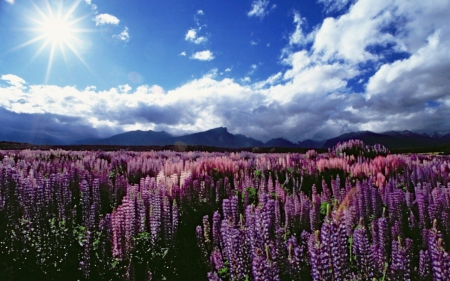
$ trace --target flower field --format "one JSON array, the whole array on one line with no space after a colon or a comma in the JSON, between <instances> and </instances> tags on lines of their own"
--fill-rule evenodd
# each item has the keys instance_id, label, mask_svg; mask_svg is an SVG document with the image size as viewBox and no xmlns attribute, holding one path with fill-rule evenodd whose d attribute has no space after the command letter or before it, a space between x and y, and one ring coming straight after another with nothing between
<instances>
[{"instance_id":1,"label":"flower field","mask_svg":"<svg viewBox=\"0 0 450 281\"><path fill-rule=\"evenodd\" d=\"M338 145L323 155L311 150L304 154L287 153L283 154L155 151L150 152L37 150L0 150L0 280L255 280L450 280L450 157L434 155L394 155L381 145L367 146L355 140Z\"/></svg>"}]
</instances>

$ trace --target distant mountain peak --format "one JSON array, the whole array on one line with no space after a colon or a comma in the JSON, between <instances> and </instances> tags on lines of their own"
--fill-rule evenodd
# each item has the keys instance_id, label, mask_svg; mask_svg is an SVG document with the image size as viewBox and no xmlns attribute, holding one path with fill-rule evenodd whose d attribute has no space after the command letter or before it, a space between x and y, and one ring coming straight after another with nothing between
<instances>
[{"instance_id":1,"label":"distant mountain peak","mask_svg":"<svg viewBox=\"0 0 450 281\"><path fill-rule=\"evenodd\" d=\"M214 128L206 131L207 132L213 132L211 131L219 132L228 133L227 127L216 127L218 128Z\"/></svg>"}]
</instances>

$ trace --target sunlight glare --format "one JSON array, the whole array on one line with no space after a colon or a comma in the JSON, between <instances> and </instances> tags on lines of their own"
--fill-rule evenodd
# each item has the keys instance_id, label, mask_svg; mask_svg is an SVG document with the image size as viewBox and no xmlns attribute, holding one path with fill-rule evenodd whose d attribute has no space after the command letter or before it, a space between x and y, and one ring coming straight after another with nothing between
<instances>
[{"instance_id":1,"label":"sunlight glare","mask_svg":"<svg viewBox=\"0 0 450 281\"><path fill-rule=\"evenodd\" d=\"M34 60L45 48L49 47L49 54L45 79L46 84L49 79L53 63L58 49L62 55L63 59L67 63L66 49L68 49L82 62L89 71L91 71L81 56L79 48L86 45L77 35L84 32L89 32L90 30L77 28L77 24L87 16L74 18L74 12L80 3L79 0L69 7L64 7L62 0L56 10L47 0L46 2L46 10L32 2L37 13L38 17L34 16L29 18L35 27L27 29L31 31L36 35L26 42L18 46L17 48L21 48L38 42L42 42L42 44L37 50L35 54L31 60Z\"/></svg>"},{"instance_id":2,"label":"sunlight glare","mask_svg":"<svg viewBox=\"0 0 450 281\"><path fill-rule=\"evenodd\" d=\"M71 27L63 18L59 17L49 18L43 23L42 28L42 32L46 39L52 43L63 43L67 44L69 41L71 36Z\"/></svg>"}]
</instances>

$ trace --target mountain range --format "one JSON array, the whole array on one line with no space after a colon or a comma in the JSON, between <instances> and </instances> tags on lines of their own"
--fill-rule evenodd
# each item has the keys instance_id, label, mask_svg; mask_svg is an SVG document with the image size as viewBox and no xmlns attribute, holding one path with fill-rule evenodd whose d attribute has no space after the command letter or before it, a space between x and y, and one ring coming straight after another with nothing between
<instances>
[{"instance_id":1,"label":"mountain range","mask_svg":"<svg viewBox=\"0 0 450 281\"><path fill-rule=\"evenodd\" d=\"M378 143L382 144L389 149L409 149L437 147L450 145L450 133L440 135L436 133L432 135L416 133L409 131L389 131L381 133L376 133L369 131L362 131L346 133L336 137L321 141L308 139L294 143L288 140L281 138L275 138L265 142L248 137L241 134L230 134L225 126L209 130L181 136L175 136L163 131L159 132L153 131L132 131L111 136L107 138L94 138L81 140L73 143L65 143L57 138L47 134L32 133L8 134L0 133L0 140L6 141L25 142L38 145L44 144L51 145L109 145L132 146L156 146L173 145L177 143L182 143L187 145L204 146L210 146L224 148L274 147L293 148L328 148L334 146L339 142L343 142L352 139L359 139L368 145L372 145Z\"/></svg>"}]
</instances>

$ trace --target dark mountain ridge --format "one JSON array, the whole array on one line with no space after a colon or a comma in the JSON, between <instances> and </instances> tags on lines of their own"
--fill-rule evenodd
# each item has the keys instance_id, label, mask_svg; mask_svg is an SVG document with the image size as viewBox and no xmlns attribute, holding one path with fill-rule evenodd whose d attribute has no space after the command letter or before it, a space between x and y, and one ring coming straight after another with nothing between
<instances>
[{"instance_id":1,"label":"dark mountain ridge","mask_svg":"<svg viewBox=\"0 0 450 281\"><path fill-rule=\"evenodd\" d=\"M225 126L209 130L180 136L175 136L164 131L158 132L150 130L146 131L137 130L123 133L100 139L96 138L86 139L72 143L65 143L59 139L44 132L40 133L32 132L28 133L24 132L16 132L12 133L4 132L0 133L0 140L7 141L24 142L39 145L107 145L130 146L160 146L173 145L180 143L192 146L205 146L223 148L249 148L258 147L301 148L324 149L332 147L338 143L347 141L351 139L359 139L368 145L381 144L391 150L400 149L434 148L444 146L450 146L450 133L442 134L435 133L431 135L412 132L407 130L401 131L389 131L378 133L367 131L362 131L346 133L336 137L321 141L308 139L294 143L283 138L274 138L264 143L263 142L241 134L231 134Z\"/></svg>"}]
</instances>

